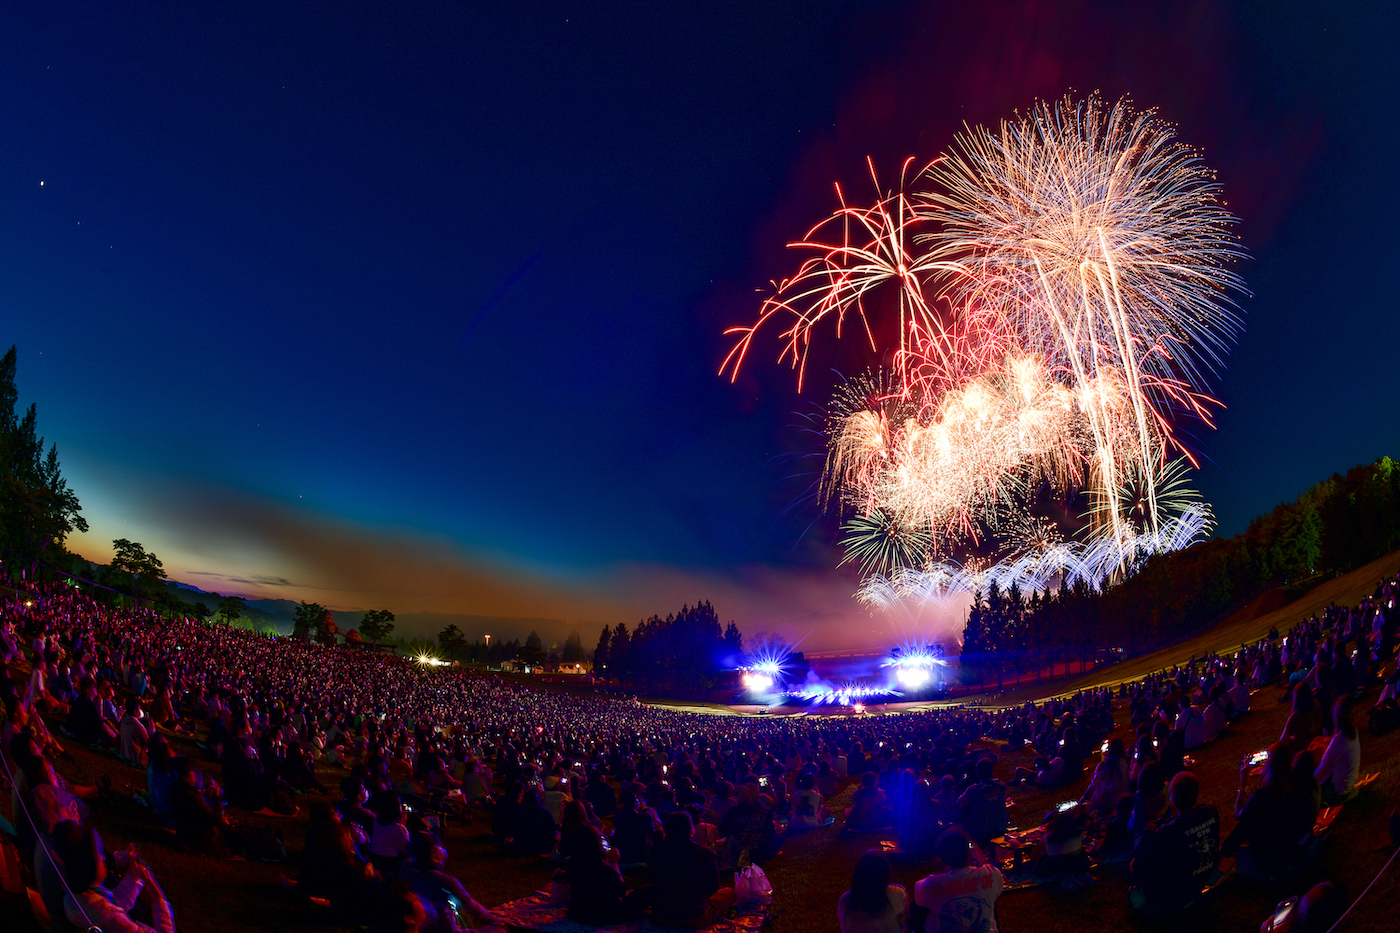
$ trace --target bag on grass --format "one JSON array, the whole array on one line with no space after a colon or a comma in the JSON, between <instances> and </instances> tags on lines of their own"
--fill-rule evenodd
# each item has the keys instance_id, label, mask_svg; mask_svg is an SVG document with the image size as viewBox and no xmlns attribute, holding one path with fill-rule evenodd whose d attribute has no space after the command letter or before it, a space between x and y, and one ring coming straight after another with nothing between
<instances>
[{"instance_id":1,"label":"bag on grass","mask_svg":"<svg viewBox=\"0 0 1400 933\"><path fill-rule=\"evenodd\" d=\"M736 876L735 885L736 901L741 904L751 904L755 903L766 904L771 903L772 897L772 886L761 867L751 864L740 870Z\"/></svg>"}]
</instances>

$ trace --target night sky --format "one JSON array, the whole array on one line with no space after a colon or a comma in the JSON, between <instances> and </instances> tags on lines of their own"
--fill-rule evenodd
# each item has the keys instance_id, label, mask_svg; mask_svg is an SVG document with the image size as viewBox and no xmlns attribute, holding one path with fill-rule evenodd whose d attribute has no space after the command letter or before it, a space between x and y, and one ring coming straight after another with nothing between
<instances>
[{"instance_id":1,"label":"night sky","mask_svg":"<svg viewBox=\"0 0 1400 933\"><path fill-rule=\"evenodd\" d=\"M987 123L1071 90L1158 108L1217 171L1248 251L1245 331L1218 385L1218 431L1194 437L1205 466L1197 479L1227 535L1331 472L1400 451L1393 285L1396 204L1395 8L1390 5L1160 3L854 4L808 2L719 5L313 4L142 4L135 10L17 2L0 9L0 339L19 345L21 401L34 401L93 529L69 542L83 556L106 561L113 537L136 538L164 559L172 578L226 593L316 600L333 607L625 622L705 597L744 628L810 633L810 647L850 647L911 621L871 618L851 598L857 579L838 563L831 527L806 499L817 441L804 428L835 376L865 362L855 341L822 348L802 396L770 339L733 386L716 375L731 325L749 323L770 283L796 268L784 245L835 208L834 181L858 199L869 194L866 155L890 178L906 156L933 159L963 123Z\"/></svg>"}]
</instances>

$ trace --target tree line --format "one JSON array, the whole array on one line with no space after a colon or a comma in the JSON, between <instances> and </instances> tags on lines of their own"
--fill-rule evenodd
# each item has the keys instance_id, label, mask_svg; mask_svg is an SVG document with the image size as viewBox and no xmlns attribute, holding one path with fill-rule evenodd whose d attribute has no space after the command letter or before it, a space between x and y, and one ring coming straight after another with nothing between
<instances>
[{"instance_id":1,"label":"tree line","mask_svg":"<svg viewBox=\"0 0 1400 933\"><path fill-rule=\"evenodd\" d=\"M1267 590L1283 586L1294 596L1322 581L1357 568L1400 547L1400 463L1385 457L1314 484L1297 498L1255 518L1245 532L1228 539L1218 538L1144 560L1122 583L1097 594L1081 583L1027 596L1014 587L1004 592L993 586L974 597L964 634L963 659L975 678L998 677L1064 657L1087 658L1114 647L1131 654L1182 639L1214 623Z\"/></svg>"},{"instance_id":2,"label":"tree line","mask_svg":"<svg viewBox=\"0 0 1400 933\"><path fill-rule=\"evenodd\" d=\"M594 675L616 680L648 692L662 692L675 695L701 696L718 686L723 672L735 668L743 652L743 637L733 620L724 626L709 601L702 601L662 618L656 615L640 621L630 632L624 623L602 629L594 654Z\"/></svg>"}]
</instances>

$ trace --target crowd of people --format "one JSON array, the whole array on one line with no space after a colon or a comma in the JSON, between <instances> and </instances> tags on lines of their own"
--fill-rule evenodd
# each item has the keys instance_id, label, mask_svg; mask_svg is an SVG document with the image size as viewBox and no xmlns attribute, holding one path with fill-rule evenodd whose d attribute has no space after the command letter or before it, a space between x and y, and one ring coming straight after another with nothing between
<instances>
[{"instance_id":1,"label":"crowd of people","mask_svg":"<svg viewBox=\"0 0 1400 933\"><path fill-rule=\"evenodd\" d=\"M66 586L51 585L0 606L1 692L6 714L0 751L12 788L13 821L48 912L81 928L173 931L176 916L151 870L133 849L107 856L87 808L111 789L71 785L52 767L66 740L105 750L146 773L144 800L178 846L217 857L278 859L284 849L279 835L238 822L228 808L288 816L313 799L294 892L347 922L395 932L493 928L500 921L446 871L444 819L469 810L485 813L501 850L558 863L553 889L573 919L604 926L649 913L660 924L701 930L737 907L728 873L775 859L791 837L840 819L843 832L887 832L902 856L941 866L908 892L894 884L881 851L863 856L837 909L842 931L995 930L995 905L1004 883L1003 862L1024 853L1007 839L1007 798L1016 788L1084 787L1075 801L1046 817L1042 853L1022 870L1070 889L1093 883L1093 863L1123 863L1131 874L1134 904L1156 913L1180 910L1208 887L1223 855L1234 855L1239 872L1279 882L1306 860L1318 809L1354 796L1361 767L1355 699L1377 683L1395 653L1397 580L1388 580L1356 608L1337 607L1227 657L1205 657L1137 681L1004 709L969 706L876 717L726 717L647 706L632 700L547 692L494 676L423 666L399 657L102 605ZM1218 810L1204 801L1190 764L1272 684L1292 706L1284 732L1259 760L1242 762L1235 830L1223 838ZM999 758L1020 760L1009 785L995 777ZM850 806L837 813L829 802L854 782ZM1383 684L1393 701L1397 674Z\"/></svg>"}]
</instances>

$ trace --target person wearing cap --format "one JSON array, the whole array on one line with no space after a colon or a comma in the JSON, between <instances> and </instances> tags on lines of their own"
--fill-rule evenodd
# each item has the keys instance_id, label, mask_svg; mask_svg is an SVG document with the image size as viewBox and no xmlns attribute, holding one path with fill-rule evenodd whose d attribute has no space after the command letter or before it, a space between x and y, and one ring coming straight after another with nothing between
<instances>
[{"instance_id":1,"label":"person wearing cap","mask_svg":"<svg viewBox=\"0 0 1400 933\"><path fill-rule=\"evenodd\" d=\"M923 927L926 933L997 933L995 904L1003 889L1004 882L1000 870L986 860L981 851L960 827L952 827L940 837L935 848L936 854L946 867L944 871L936 871L916 883L914 897L915 906L927 912Z\"/></svg>"}]
</instances>

